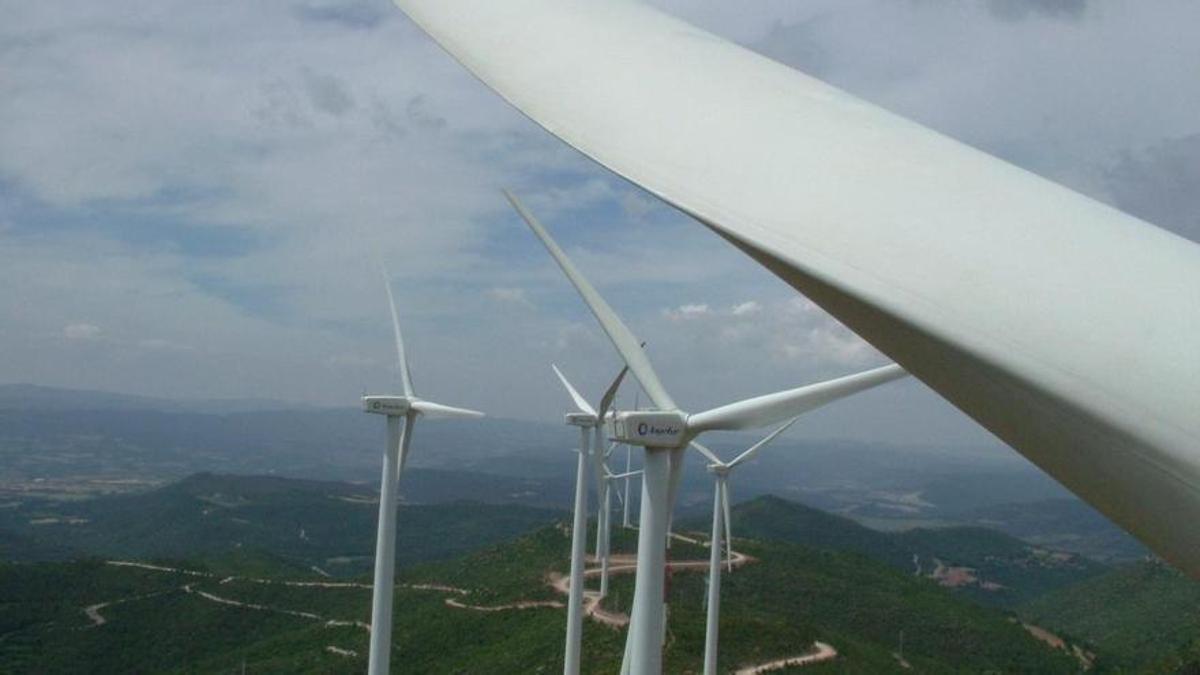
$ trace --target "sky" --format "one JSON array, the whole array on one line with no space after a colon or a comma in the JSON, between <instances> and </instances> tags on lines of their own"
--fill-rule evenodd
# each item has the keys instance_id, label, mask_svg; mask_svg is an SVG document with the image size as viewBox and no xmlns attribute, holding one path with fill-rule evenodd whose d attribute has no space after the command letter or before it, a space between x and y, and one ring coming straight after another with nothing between
<instances>
[{"instance_id":1,"label":"sky","mask_svg":"<svg viewBox=\"0 0 1200 675\"><path fill-rule=\"evenodd\" d=\"M181 398L269 398L324 405L354 405L362 392L385 393L397 387L381 264L394 282L417 392L428 398L512 418L555 421L568 404L548 365L555 361L590 397L597 398L619 362L573 291L500 195L507 186L523 198L643 340L673 397L691 411L883 364L881 355L780 281L701 226L596 166L523 118L454 63L386 0L266 0L251 3L118 0L104 3L0 1L0 380ZM1200 240L1200 4L1190 0L760 0L655 0L662 9L882 106L1193 240ZM918 382L905 381L839 404L796 426L795 436L915 444L996 446L992 438Z\"/></svg>"}]
</instances>

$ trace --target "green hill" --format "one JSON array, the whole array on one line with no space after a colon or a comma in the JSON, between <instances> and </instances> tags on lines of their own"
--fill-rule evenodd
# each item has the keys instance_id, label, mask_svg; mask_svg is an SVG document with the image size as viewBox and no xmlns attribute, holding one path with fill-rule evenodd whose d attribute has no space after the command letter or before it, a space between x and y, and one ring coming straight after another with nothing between
<instances>
[{"instance_id":1,"label":"green hill","mask_svg":"<svg viewBox=\"0 0 1200 675\"><path fill-rule=\"evenodd\" d=\"M738 504L732 511L733 530L736 537L796 542L815 549L857 552L913 575L933 578L944 586L954 588L983 603L1009 608L1054 589L1061 588L1102 573L1108 568L1081 556L1034 546L999 532L977 527L953 527L933 529L916 529L895 533L872 530L851 520L780 498L769 496ZM688 524L694 528L707 530L707 521L691 520Z\"/></svg>"},{"instance_id":2,"label":"green hill","mask_svg":"<svg viewBox=\"0 0 1200 675\"><path fill-rule=\"evenodd\" d=\"M1163 672L1179 670L1186 664L1191 664L1195 673L1200 667L1200 584L1163 563L1147 561L1126 566L1032 601L1021 608L1022 615L1039 624L1060 631L1088 644L1099 656L1098 666L1121 668L1158 664Z\"/></svg>"},{"instance_id":3,"label":"green hill","mask_svg":"<svg viewBox=\"0 0 1200 675\"><path fill-rule=\"evenodd\" d=\"M0 588L5 618L0 631L0 672L231 672L244 661L249 672L360 672L365 666L367 632L353 622L369 618L368 588L283 585L280 579L320 580L280 561L276 572L264 571L272 561L263 558L190 564L197 575L86 562L0 566ZM864 673L900 671L894 652L904 631L904 658L919 672L1069 672L1078 667L1074 660L1036 640L1004 613L976 605L931 583L857 554L815 550L791 543L748 542L746 552L758 559L726 576L722 621L722 668L726 669L807 652L815 639L834 645L840 656L825 669ZM544 602L562 600L546 581L552 573L566 571L570 537L557 525L451 561L421 565L402 570L397 579L394 665L407 672L552 672L560 670L564 613L560 606L490 611L450 607L447 599L485 609L520 601ZM666 671L693 672L700 668L704 628L703 573L676 571L671 575ZM585 672L615 672L623 649L624 630L588 621L585 627ZM615 576L611 609L626 611L633 579ZM704 559L704 547L675 542L672 560ZM90 605L112 602L97 610L105 620L100 626L82 610ZM262 581L228 576L239 568L267 577ZM634 533L622 531L616 549L632 546Z\"/></svg>"},{"instance_id":4,"label":"green hill","mask_svg":"<svg viewBox=\"0 0 1200 675\"><path fill-rule=\"evenodd\" d=\"M197 474L180 482L142 494L106 497L76 502L42 502L0 512L0 529L10 533L0 537L0 560L66 556L73 552L85 555L146 558L181 558L218 555L247 548L266 550L307 567L314 564L331 574L355 574L370 568L375 544L377 494L374 488L346 483L250 476ZM516 536L556 520L562 512L514 504L487 505L471 502L401 506L399 517L398 561L402 565L451 557Z\"/></svg>"}]
</instances>

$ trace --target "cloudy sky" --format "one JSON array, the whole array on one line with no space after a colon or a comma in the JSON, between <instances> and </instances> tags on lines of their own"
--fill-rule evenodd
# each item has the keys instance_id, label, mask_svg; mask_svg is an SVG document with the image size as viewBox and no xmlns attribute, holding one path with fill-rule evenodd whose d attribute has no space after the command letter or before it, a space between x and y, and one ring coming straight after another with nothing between
<instances>
[{"instance_id":1,"label":"cloudy sky","mask_svg":"<svg viewBox=\"0 0 1200 675\"><path fill-rule=\"evenodd\" d=\"M709 232L591 164L519 116L449 59L385 0L27 2L0 0L0 380L183 397L260 397L339 405L392 387L390 335L377 261L385 261L395 282L419 394L509 417L553 421L566 404L547 365L555 360L588 391L598 391L617 360L571 290L498 193L505 186L520 193L643 338L677 400L693 409L881 364L878 354L772 276ZM1200 239L1200 4L1190 0L803 0L756 2L657 0L665 10L903 115L1195 240ZM894 385L814 417L798 435L951 444L990 444L988 436L918 383Z\"/></svg>"}]
</instances>

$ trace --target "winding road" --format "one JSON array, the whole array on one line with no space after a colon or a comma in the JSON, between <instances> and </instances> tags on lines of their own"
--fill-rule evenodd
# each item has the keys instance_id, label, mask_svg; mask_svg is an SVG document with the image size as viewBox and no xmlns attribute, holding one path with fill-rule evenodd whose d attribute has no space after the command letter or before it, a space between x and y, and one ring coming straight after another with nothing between
<instances>
[{"instance_id":1,"label":"winding road","mask_svg":"<svg viewBox=\"0 0 1200 675\"><path fill-rule=\"evenodd\" d=\"M108 565L184 575L206 580L215 580L221 586L235 581L300 588L335 588L372 589L372 584L354 582L318 581L297 581L235 576L220 577L210 573L125 560L109 560ZM481 612L495 612L544 608L561 609L566 604L555 600L523 600L497 605L474 605L459 599L472 595L472 590L442 584L422 583L418 584L397 584L397 588L444 593L456 596L444 599L444 604L452 609ZM179 587L183 592L213 603L255 611L272 612L324 623L328 627L354 626L369 632L371 627L367 622L326 618L316 613L245 602L194 588L196 581ZM838 656L837 650L824 642L814 642L812 650L800 655L745 667L735 671L740 675L756 675L787 667L807 665L830 660ZM627 627L630 618L626 614L605 609L599 591L584 590L584 614L601 624L616 628ZM609 575L632 574L636 572L636 556L631 553L610 556ZM151 596L141 595L96 604L81 608L95 628L108 622L99 612L107 606ZM706 559L668 561L668 571L707 572L710 562ZM566 597L571 589L569 577L553 571L546 578L546 583L558 593ZM743 553L732 550L728 565L736 569L757 560ZM349 658L358 656L356 651L330 645L325 648L328 653ZM676 540L707 547L708 542L672 532ZM599 577L602 571L599 565L584 568L585 579Z\"/></svg>"},{"instance_id":2,"label":"winding road","mask_svg":"<svg viewBox=\"0 0 1200 675\"><path fill-rule=\"evenodd\" d=\"M759 675L759 674L790 667L809 665L834 659L838 656L837 649L826 643L818 641L813 643L814 650L804 655L781 659L762 664L742 668L736 671L736 675Z\"/></svg>"}]
</instances>

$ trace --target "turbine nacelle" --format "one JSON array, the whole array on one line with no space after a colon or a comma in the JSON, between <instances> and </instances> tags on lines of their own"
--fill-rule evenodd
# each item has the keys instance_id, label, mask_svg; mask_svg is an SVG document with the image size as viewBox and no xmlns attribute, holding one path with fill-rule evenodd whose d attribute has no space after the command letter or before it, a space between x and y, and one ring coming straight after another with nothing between
<instances>
[{"instance_id":1,"label":"turbine nacelle","mask_svg":"<svg viewBox=\"0 0 1200 675\"><path fill-rule=\"evenodd\" d=\"M677 410L670 411L621 411L610 417L607 431L610 440L620 443L650 448L678 448L686 445L688 437L687 414Z\"/></svg>"},{"instance_id":2,"label":"turbine nacelle","mask_svg":"<svg viewBox=\"0 0 1200 675\"><path fill-rule=\"evenodd\" d=\"M717 477L726 477L730 474L733 467L727 464L711 464L711 463L706 466L707 471Z\"/></svg>"},{"instance_id":3,"label":"turbine nacelle","mask_svg":"<svg viewBox=\"0 0 1200 675\"><path fill-rule=\"evenodd\" d=\"M572 426L588 428L596 427L598 417L594 414L582 412L570 412L565 415L565 421L567 425Z\"/></svg>"},{"instance_id":4,"label":"turbine nacelle","mask_svg":"<svg viewBox=\"0 0 1200 675\"><path fill-rule=\"evenodd\" d=\"M380 414L390 416L405 416L412 407L413 400L408 396L368 395L362 397L363 411L367 413Z\"/></svg>"}]
</instances>

